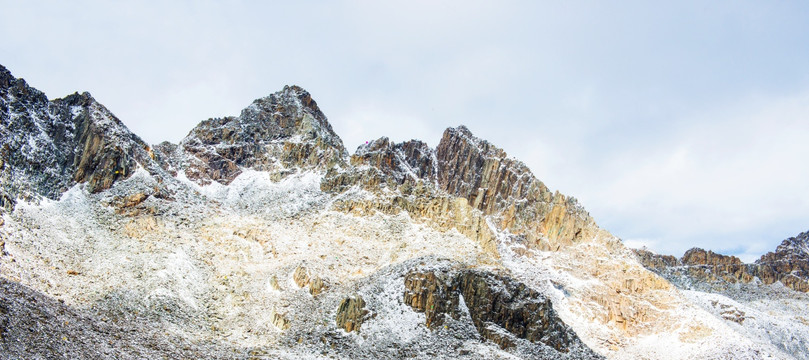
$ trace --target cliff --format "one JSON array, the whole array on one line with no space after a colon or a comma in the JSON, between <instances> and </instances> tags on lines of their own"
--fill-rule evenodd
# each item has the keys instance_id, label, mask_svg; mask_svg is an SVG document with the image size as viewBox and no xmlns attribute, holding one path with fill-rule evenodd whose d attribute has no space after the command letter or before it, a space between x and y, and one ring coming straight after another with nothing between
<instances>
[{"instance_id":1,"label":"cliff","mask_svg":"<svg viewBox=\"0 0 809 360\"><path fill-rule=\"evenodd\" d=\"M76 183L85 183L90 192L99 192L110 188L115 181L128 178L137 168L154 169L153 154L150 147L128 130L124 124L88 93L76 93L63 98L49 101L43 93L31 87L22 79L15 79L8 70L0 65L0 176L4 185L0 197L6 210L12 208L17 198L32 199L43 197L54 199Z\"/></svg>"},{"instance_id":2,"label":"cliff","mask_svg":"<svg viewBox=\"0 0 809 360\"><path fill-rule=\"evenodd\" d=\"M658 255L645 250L635 250L639 261L646 267L674 281L684 276L694 282L748 283L756 279L767 285L778 282L791 289L802 292L809 292L809 238L809 232L804 232L797 236L786 239L777 247L776 251L767 253L754 263L746 264L736 257L723 255L697 248L690 249L679 259L666 255Z\"/></svg>"}]
</instances>

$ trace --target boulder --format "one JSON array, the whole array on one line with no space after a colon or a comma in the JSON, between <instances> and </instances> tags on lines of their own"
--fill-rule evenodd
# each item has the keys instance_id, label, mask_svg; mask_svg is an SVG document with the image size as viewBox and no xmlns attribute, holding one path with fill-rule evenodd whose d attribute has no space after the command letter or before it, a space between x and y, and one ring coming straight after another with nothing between
<instances>
[{"instance_id":1,"label":"boulder","mask_svg":"<svg viewBox=\"0 0 809 360\"><path fill-rule=\"evenodd\" d=\"M364 307L366 306L365 302L361 296L355 295L356 296L344 298L338 307L335 321L338 327L348 332L357 331L358 333L363 322L368 317L369 311Z\"/></svg>"}]
</instances>

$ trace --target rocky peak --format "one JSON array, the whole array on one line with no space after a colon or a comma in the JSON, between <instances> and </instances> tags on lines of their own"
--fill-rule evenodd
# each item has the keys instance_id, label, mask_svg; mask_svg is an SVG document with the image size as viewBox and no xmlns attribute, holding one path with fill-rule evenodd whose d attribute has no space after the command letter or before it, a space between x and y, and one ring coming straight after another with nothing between
<instances>
[{"instance_id":1,"label":"rocky peak","mask_svg":"<svg viewBox=\"0 0 809 360\"><path fill-rule=\"evenodd\" d=\"M96 192L110 188L115 181L127 178L140 166L147 169L151 167L153 156L151 148L139 137L131 132L118 118L103 105L98 102L87 92L71 94L63 99L57 99L53 101L54 106L61 118L69 119L75 126L74 140L75 138L73 164L74 172L73 181L82 183L87 182L89 191Z\"/></svg>"},{"instance_id":2,"label":"rocky peak","mask_svg":"<svg viewBox=\"0 0 809 360\"><path fill-rule=\"evenodd\" d=\"M775 253L786 257L809 258L809 231L798 234L798 235L784 240L776 249Z\"/></svg>"},{"instance_id":3,"label":"rocky peak","mask_svg":"<svg viewBox=\"0 0 809 360\"><path fill-rule=\"evenodd\" d=\"M580 206L575 198L552 192L540 181L536 178L524 163L510 157L501 149L476 137L465 126L445 130L436 152L438 169L437 174L438 186L449 194L467 199L471 205L488 215L496 215L502 228L527 236L530 243L549 249L573 242L591 232L595 226L594 222L587 212ZM537 233L545 234L544 239L535 237Z\"/></svg>"},{"instance_id":4,"label":"rocky peak","mask_svg":"<svg viewBox=\"0 0 809 360\"><path fill-rule=\"evenodd\" d=\"M265 126L252 128L258 130L275 130L269 137L283 138L297 135L309 140L320 139L327 144L345 152L342 142L339 137L333 130L326 117L319 108L310 93L298 86L286 86L280 91L263 98L258 99L242 111L238 119L242 125L249 125L254 122ZM269 134L263 134L266 138Z\"/></svg>"},{"instance_id":5,"label":"rocky peak","mask_svg":"<svg viewBox=\"0 0 809 360\"><path fill-rule=\"evenodd\" d=\"M34 88L29 86L25 80L21 78L15 78L9 70L0 65L0 102L3 106L2 110L5 117L11 116L10 112L18 112L22 110L27 106L35 105L46 105L48 101L47 97L40 91Z\"/></svg>"},{"instance_id":6,"label":"rocky peak","mask_svg":"<svg viewBox=\"0 0 809 360\"><path fill-rule=\"evenodd\" d=\"M146 168L150 159L150 149L142 140L133 134L107 109L93 98L89 93L73 94L61 99L49 101L43 93L27 85L24 80L15 78L3 67L0 71L0 156L0 175L4 184L0 197L5 208L13 206L16 198L34 198L42 196L54 199L75 183L87 183L89 191L96 192L109 188L116 180L128 177L140 163Z\"/></svg>"},{"instance_id":7,"label":"rocky peak","mask_svg":"<svg viewBox=\"0 0 809 360\"><path fill-rule=\"evenodd\" d=\"M778 281L789 287L800 291L809 292L809 232L803 232L797 236L786 239L777 247L775 252L770 252L762 256L756 263L758 274L766 284L772 283Z\"/></svg>"},{"instance_id":8,"label":"rocky peak","mask_svg":"<svg viewBox=\"0 0 809 360\"><path fill-rule=\"evenodd\" d=\"M9 70L2 65L0 65L0 89L7 89L12 81L14 80L14 78Z\"/></svg>"},{"instance_id":9,"label":"rocky peak","mask_svg":"<svg viewBox=\"0 0 809 360\"><path fill-rule=\"evenodd\" d=\"M442 189L453 195L464 197L476 203L478 208L489 213L493 212L503 202L513 195L523 198L527 189L526 183L532 182L533 176L524 164L513 159L507 158L504 151L495 147L486 141L476 138L464 125L457 128L447 128L436 150L438 159L439 171L439 183ZM538 182L540 192L549 193L548 189L542 184Z\"/></svg>"},{"instance_id":10,"label":"rocky peak","mask_svg":"<svg viewBox=\"0 0 809 360\"><path fill-rule=\"evenodd\" d=\"M283 90L256 100L236 117L214 118L201 122L180 143L177 163L189 178L203 184L213 181L228 184L246 168L272 172L280 177L300 170L313 169L325 170L336 165L344 165L347 154L339 137L334 131L310 94L298 86L286 86Z\"/></svg>"}]
</instances>

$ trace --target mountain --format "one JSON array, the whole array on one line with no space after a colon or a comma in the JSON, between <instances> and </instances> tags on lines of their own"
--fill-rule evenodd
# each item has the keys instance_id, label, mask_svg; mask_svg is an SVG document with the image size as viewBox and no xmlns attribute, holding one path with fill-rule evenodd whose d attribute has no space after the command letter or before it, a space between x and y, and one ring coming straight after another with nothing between
<instances>
[{"instance_id":1,"label":"mountain","mask_svg":"<svg viewBox=\"0 0 809 360\"><path fill-rule=\"evenodd\" d=\"M802 280L799 264L806 240L789 242L760 264L774 271L770 281L733 282L746 288L714 287L712 278L693 280L694 290L660 269L682 265L682 260L633 251L597 224L576 199L550 190L522 163L462 126L447 129L435 149L417 139L397 144L384 137L360 146L351 156L310 94L294 85L251 103L237 116L204 120L177 144L147 145L86 92L52 100L0 67L1 163L3 206L0 228L0 354L7 358L384 358L693 359L807 359L809 298L786 273ZM687 263L746 268L735 261L695 252Z\"/></svg>"},{"instance_id":2,"label":"mountain","mask_svg":"<svg viewBox=\"0 0 809 360\"><path fill-rule=\"evenodd\" d=\"M152 154L149 146L131 132L107 109L96 101L89 93L74 94L50 102L42 92L30 87L24 80L14 78L6 68L0 66L0 119L3 125L0 129L0 173L4 186L0 196L6 209L12 207L17 198L28 199L42 197L56 199L76 182L87 183L89 192L97 192L109 189L114 181L129 177L136 167L150 168Z\"/></svg>"},{"instance_id":3,"label":"mountain","mask_svg":"<svg viewBox=\"0 0 809 360\"><path fill-rule=\"evenodd\" d=\"M740 283L744 284L753 282L767 284L779 283L783 286L801 292L809 292L809 232L804 232L795 237L788 238L779 245L774 252L767 253L754 263L750 264L744 264L736 257L723 255L697 248L690 249L679 259L672 256L658 255L646 250L635 250L642 264L651 270L660 274L675 283L679 283L684 287L702 286L715 287L726 287L732 284Z\"/></svg>"}]
</instances>

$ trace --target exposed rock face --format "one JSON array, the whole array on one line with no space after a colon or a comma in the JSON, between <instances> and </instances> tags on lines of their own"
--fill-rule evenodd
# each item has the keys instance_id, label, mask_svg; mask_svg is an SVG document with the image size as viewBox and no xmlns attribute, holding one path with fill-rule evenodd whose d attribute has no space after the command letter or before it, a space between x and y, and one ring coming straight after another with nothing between
<instances>
[{"instance_id":1,"label":"exposed rock face","mask_svg":"<svg viewBox=\"0 0 809 360\"><path fill-rule=\"evenodd\" d=\"M639 249L635 249L634 251L638 258L641 263L647 268L654 270L663 270L667 268L681 265L680 260L675 257L671 255L662 255L656 254L647 250Z\"/></svg>"},{"instance_id":2,"label":"exposed rock face","mask_svg":"<svg viewBox=\"0 0 809 360\"><path fill-rule=\"evenodd\" d=\"M764 255L756 262L756 274L764 283L769 284L779 280L786 286L799 291L809 292L809 231L801 233L797 236L786 239L777 247L775 252L771 252Z\"/></svg>"},{"instance_id":3,"label":"exposed rock face","mask_svg":"<svg viewBox=\"0 0 809 360\"><path fill-rule=\"evenodd\" d=\"M496 342L502 347L508 347L510 340L502 335L498 330L492 328L492 324L499 326L517 337L534 342L540 342L550 346L559 351L566 352L571 342L579 340L576 336L558 317L553 309L550 300L521 283L512 281L507 278L479 272L464 272L458 280L458 286L474 323L481 335Z\"/></svg>"},{"instance_id":4,"label":"exposed rock face","mask_svg":"<svg viewBox=\"0 0 809 360\"><path fill-rule=\"evenodd\" d=\"M288 329L291 325L290 319L287 319L286 314L280 313L274 307L271 311L270 316L273 326L280 330L284 330Z\"/></svg>"},{"instance_id":5,"label":"exposed rock face","mask_svg":"<svg viewBox=\"0 0 809 360\"><path fill-rule=\"evenodd\" d=\"M742 264L741 260L734 256L728 256L715 253L709 250L708 251L698 248L693 248L685 252L680 262L687 266L712 266L716 267L738 265Z\"/></svg>"},{"instance_id":6,"label":"exposed rock face","mask_svg":"<svg viewBox=\"0 0 809 360\"><path fill-rule=\"evenodd\" d=\"M704 280L713 281L720 279L731 283L739 281L748 282L752 280L752 276L749 267L742 263L741 260L734 256L727 256L697 248L694 248L687 251L680 260L683 266L687 267L689 275L696 278Z\"/></svg>"},{"instance_id":7,"label":"exposed rock face","mask_svg":"<svg viewBox=\"0 0 809 360\"><path fill-rule=\"evenodd\" d=\"M271 289L275 291L280 291L281 289L276 276L274 274L273 277L272 275L268 281L268 284Z\"/></svg>"},{"instance_id":8,"label":"exposed rock face","mask_svg":"<svg viewBox=\"0 0 809 360\"><path fill-rule=\"evenodd\" d=\"M589 214L580 207L574 198L551 192L542 182L537 179L523 163L507 156L504 151L483 140L474 137L467 128L461 126L446 130L436 150L438 162L438 180L440 188L452 195L467 199L471 205L488 215L498 215L500 227L526 237L530 243L545 249L552 249L561 245L569 244L593 233L595 224ZM549 242L543 244L536 234L544 234Z\"/></svg>"},{"instance_id":9,"label":"exposed rock face","mask_svg":"<svg viewBox=\"0 0 809 360\"><path fill-rule=\"evenodd\" d=\"M301 265L294 270L293 276L293 280L299 287L303 288L310 283L310 276L306 268Z\"/></svg>"},{"instance_id":10,"label":"exposed rock face","mask_svg":"<svg viewBox=\"0 0 809 360\"><path fill-rule=\"evenodd\" d=\"M775 252L771 252L764 255L753 264L745 264L737 257L723 255L697 248L689 249L680 260L671 256L654 254L644 250L634 250L639 260L644 266L675 282L682 276L697 282L717 282L734 283L739 282L748 283L758 277L764 284L771 284L779 281L784 285L797 291L809 292L809 232L804 232L795 237L784 240L777 248Z\"/></svg>"},{"instance_id":11,"label":"exposed rock face","mask_svg":"<svg viewBox=\"0 0 809 360\"><path fill-rule=\"evenodd\" d=\"M398 190L385 201L370 203L351 201L337 201L335 207L339 210L355 212L380 211L391 213L404 211L438 225L451 223L462 233L476 240L497 257L490 228L482 219L491 215L498 227L527 238L527 245L544 250L556 250L563 246L593 235L597 228L593 220L574 198L551 192L523 163L508 157L504 151L472 135L466 127L446 129L437 149L432 150L425 143L414 140L393 145L386 137L361 146L351 158L351 169L330 171L321 186L323 191L340 192L357 185L376 193L383 188Z\"/></svg>"},{"instance_id":12,"label":"exposed rock face","mask_svg":"<svg viewBox=\"0 0 809 360\"><path fill-rule=\"evenodd\" d=\"M408 305L417 311L425 313L426 319L426 325L431 328L443 324L444 316L448 314L457 316L459 311L451 311L458 307L458 298L457 294L449 294L453 289L447 285L447 279L439 279L435 272L411 272L404 279L405 284L404 303Z\"/></svg>"},{"instance_id":13,"label":"exposed rock face","mask_svg":"<svg viewBox=\"0 0 809 360\"><path fill-rule=\"evenodd\" d=\"M75 169L74 182L87 182L89 191L94 192L108 189L116 180L129 177L139 164L148 169L152 163L153 155L151 148L138 137L130 132L125 125L103 106L97 102L87 93L71 95L53 102L59 106L69 109L76 127L76 145L73 165ZM68 115L65 110L64 115Z\"/></svg>"},{"instance_id":14,"label":"exposed rock face","mask_svg":"<svg viewBox=\"0 0 809 360\"><path fill-rule=\"evenodd\" d=\"M203 184L213 181L228 184L246 168L274 173L281 177L301 169L326 169L339 164L344 164L347 154L339 137L333 131L326 118L308 92L297 86L287 86L282 91L254 101L251 105L244 109L238 117L213 118L199 123L180 144L175 150L169 143L160 147L167 151L168 163L179 169L183 169L188 178Z\"/></svg>"},{"instance_id":15,"label":"exposed rock face","mask_svg":"<svg viewBox=\"0 0 809 360\"><path fill-rule=\"evenodd\" d=\"M374 181L365 182L365 186L377 186L380 182L391 180L396 184L409 183L415 185L419 180L434 181L437 174L435 153L433 149L429 148L426 143L417 140L413 140L393 145L386 136L360 147L351 158L351 164L355 166L368 166L380 172L382 176L377 177Z\"/></svg>"},{"instance_id":16,"label":"exposed rock face","mask_svg":"<svg viewBox=\"0 0 809 360\"><path fill-rule=\"evenodd\" d=\"M145 169L153 169L151 149L140 138L133 134L108 110L92 98L89 93L73 94L61 99L50 101L39 91L28 86L23 79L16 79L0 65L0 176L3 180L4 186L0 197L6 208L12 206L16 197L29 198L41 196L55 199L75 183L87 183L89 192L97 192L110 188L115 181L129 177L139 164Z\"/></svg>"},{"instance_id":17,"label":"exposed rock face","mask_svg":"<svg viewBox=\"0 0 809 360\"><path fill-rule=\"evenodd\" d=\"M341 301L337 311L336 320L337 326L348 332L357 331L359 332L362 324L370 312L365 307L366 305L364 300L359 296L355 296L353 297L348 297Z\"/></svg>"},{"instance_id":18,"label":"exposed rock face","mask_svg":"<svg viewBox=\"0 0 809 360\"><path fill-rule=\"evenodd\" d=\"M456 274L428 271L414 271L405 276L405 291L403 301L417 311L426 313L426 326L434 328L442 324L450 318L457 320L463 316L469 316L482 337L496 343L502 348L508 348L514 345L514 338L524 339L534 343L541 343L561 352L567 352L571 345L581 343L578 338L556 314L550 301L541 294L523 284L506 277L474 270L464 270Z\"/></svg>"},{"instance_id":19,"label":"exposed rock face","mask_svg":"<svg viewBox=\"0 0 809 360\"><path fill-rule=\"evenodd\" d=\"M312 296L314 296L318 295L327 290L327 286L324 281L320 277L316 276L310 281L309 286L309 291Z\"/></svg>"},{"instance_id":20,"label":"exposed rock face","mask_svg":"<svg viewBox=\"0 0 809 360\"><path fill-rule=\"evenodd\" d=\"M3 183L2 192L3 202L6 207L13 206L15 197L30 198L39 195L54 199L72 185L76 127L74 123L53 115L49 109L52 105L44 94L37 90L28 86L24 80L14 78L8 70L0 65L0 158Z\"/></svg>"}]
</instances>

